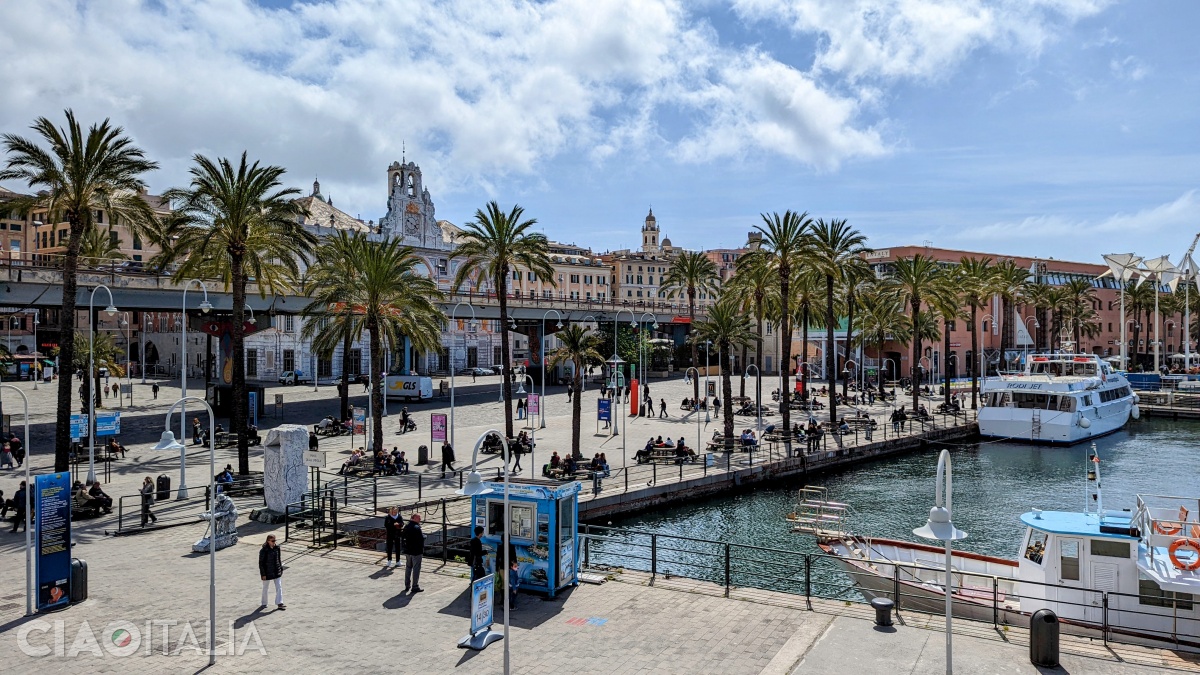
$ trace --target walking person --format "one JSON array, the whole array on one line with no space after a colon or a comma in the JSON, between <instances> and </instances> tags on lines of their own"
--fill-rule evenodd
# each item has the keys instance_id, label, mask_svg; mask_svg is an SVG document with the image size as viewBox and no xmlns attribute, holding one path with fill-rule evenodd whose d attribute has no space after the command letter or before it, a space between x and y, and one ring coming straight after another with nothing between
<instances>
[{"instance_id":1,"label":"walking person","mask_svg":"<svg viewBox=\"0 0 1200 675\"><path fill-rule=\"evenodd\" d=\"M401 534L404 527L403 518L399 515L398 508L394 506L389 509L388 514L384 519L384 528L386 536L386 551L387 559L386 568L393 568L401 564ZM393 562L393 552L396 556Z\"/></svg>"},{"instance_id":2,"label":"walking person","mask_svg":"<svg viewBox=\"0 0 1200 675\"><path fill-rule=\"evenodd\" d=\"M151 511L150 507L153 501L155 493L155 487L153 479L147 475L140 490L141 498L141 526L145 527L149 519L152 523L157 523L157 518Z\"/></svg>"},{"instance_id":3,"label":"walking person","mask_svg":"<svg viewBox=\"0 0 1200 675\"><path fill-rule=\"evenodd\" d=\"M483 526L476 526L474 529L474 535L471 539L469 545L468 564L471 570L471 580L474 581L486 575L484 564L484 550L481 538L484 531Z\"/></svg>"},{"instance_id":4,"label":"walking person","mask_svg":"<svg viewBox=\"0 0 1200 675\"><path fill-rule=\"evenodd\" d=\"M18 531L18 527L24 528L26 525L26 515L28 506L27 487L25 481L21 481L18 489L14 495L13 500L14 511L15 511L13 527L11 531L15 533Z\"/></svg>"},{"instance_id":5,"label":"walking person","mask_svg":"<svg viewBox=\"0 0 1200 675\"><path fill-rule=\"evenodd\" d=\"M669 417L667 411L667 405L664 398L660 398L660 406L659 417L660 419Z\"/></svg>"},{"instance_id":6,"label":"walking person","mask_svg":"<svg viewBox=\"0 0 1200 675\"><path fill-rule=\"evenodd\" d=\"M566 392L568 399L568 403L572 402L573 394L573 382L568 382L566 388Z\"/></svg>"},{"instance_id":7,"label":"walking person","mask_svg":"<svg viewBox=\"0 0 1200 675\"><path fill-rule=\"evenodd\" d=\"M152 384L152 390L153 400L157 400L160 388L159 384L157 382Z\"/></svg>"},{"instance_id":8,"label":"walking person","mask_svg":"<svg viewBox=\"0 0 1200 675\"><path fill-rule=\"evenodd\" d=\"M275 593L275 603L279 610L287 610L284 601L281 580L283 569L281 551L276 544L276 536L268 535L264 544L260 550L258 563L261 579L263 581L260 611L266 609L267 605L269 587L274 583Z\"/></svg>"},{"instance_id":9,"label":"walking person","mask_svg":"<svg viewBox=\"0 0 1200 675\"><path fill-rule=\"evenodd\" d=\"M411 590L412 595L423 591L419 584L419 579L425 542L425 536L421 529L421 514L413 514L409 521L402 530L402 537L405 554L405 591Z\"/></svg>"},{"instance_id":10,"label":"walking person","mask_svg":"<svg viewBox=\"0 0 1200 675\"><path fill-rule=\"evenodd\" d=\"M201 445L203 442L203 433L201 424L198 418L193 419L192 427L193 445Z\"/></svg>"},{"instance_id":11,"label":"walking person","mask_svg":"<svg viewBox=\"0 0 1200 675\"><path fill-rule=\"evenodd\" d=\"M0 448L0 468L14 468L14 459L13 454L8 443L4 443Z\"/></svg>"},{"instance_id":12,"label":"walking person","mask_svg":"<svg viewBox=\"0 0 1200 675\"><path fill-rule=\"evenodd\" d=\"M452 472L455 470L453 465L455 461L454 451L451 444L447 441L444 441L441 447L442 467L443 478L448 468Z\"/></svg>"}]
</instances>

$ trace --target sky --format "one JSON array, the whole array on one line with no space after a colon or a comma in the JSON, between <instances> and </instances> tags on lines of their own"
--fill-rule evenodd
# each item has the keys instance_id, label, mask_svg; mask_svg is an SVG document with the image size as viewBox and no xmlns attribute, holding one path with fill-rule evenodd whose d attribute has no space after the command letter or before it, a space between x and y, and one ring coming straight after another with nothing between
<instances>
[{"instance_id":1,"label":"sky","mask_svg":"<svg viewBox=\"0 0 1200 675\"><path fill-rule=\"evenodd\" d=\"M308 193L315 177L338 208L368 221L386 213L386 167L403 156L420 165L440 218L462 225L493 198L505 208L519 203L550 238L605 250L640 246L640 226L650 206L672 244L693 249L741 246L762 215L790 209L849 221L877 248L910 244L1096 262L1112 251L1179 258L1200 230L1200 43L1194 39L1200 4L1190 0L547 0L540 2L505 0L0 0L0 22L11 42L0 65L0 132L26 135L38 115L60 122L67 107L89 122L111 117L162 167L148 178L153 192L185 184L193 155L249 157L287 168L286 181Z\"/></svg>"}]
</instances>

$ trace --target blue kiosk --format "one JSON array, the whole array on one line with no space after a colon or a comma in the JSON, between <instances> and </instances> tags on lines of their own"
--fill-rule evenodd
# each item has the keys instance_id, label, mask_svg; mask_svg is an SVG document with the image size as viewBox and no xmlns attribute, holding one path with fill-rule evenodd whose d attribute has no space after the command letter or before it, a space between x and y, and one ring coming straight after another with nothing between
<instances>
[{"instance_id":1,"label":"blue kiosk","mask_svg":"<svg viewBox=\"0 0 1200 675\"><path fill-rule=\"evenodd\" d=\"M578 496L582 485L575 481L565 483L538 479L510 479L508 486L510 517L508 522L510 542L514 547L519 569L520 589L547 593L550 598L564 588L578 583ZM486 566L488 573L495 573L496 553L503 545L503 536L506 525L504 515L504 486L501 480L484 482L490 491L472 496L473 526L483 526L482 542L490 549Z\"/></svg>"}]
</instances>

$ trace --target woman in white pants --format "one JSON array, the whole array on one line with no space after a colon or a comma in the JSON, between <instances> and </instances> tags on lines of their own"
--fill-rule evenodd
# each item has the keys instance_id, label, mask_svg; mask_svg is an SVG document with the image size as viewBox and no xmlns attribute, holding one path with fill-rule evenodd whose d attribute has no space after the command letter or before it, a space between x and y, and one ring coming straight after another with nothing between
<instances>
[{"instance_id":1,"label":"woman in white pants","mask_svg":"<svg viewBox=\"0 0 1200 675\"><path fill-rule=\"evenodd\" d=\"M285 610L281 580L283 569L281 557L281 551L276 544L276 539L274 535L268 535L266 541L260 550L259 559L260 576L263 582L262 599L260 610L267 608L268 592L273 580L275 588L275 602L279 610Z\"/></svg>"}]
</instances>

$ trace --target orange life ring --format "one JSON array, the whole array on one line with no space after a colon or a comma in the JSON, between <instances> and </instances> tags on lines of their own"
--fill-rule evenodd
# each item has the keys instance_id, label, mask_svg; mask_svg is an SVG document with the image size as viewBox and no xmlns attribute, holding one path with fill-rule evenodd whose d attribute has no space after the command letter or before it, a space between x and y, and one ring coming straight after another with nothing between
<instances>
[{"instance_id":1,"label":"orange life ring","mask_svg":"<svg viewBox=\"0 0 1200 675\"><path fill-rule=\"evenodd\" d=\"M1177 525L1173 526L1165 526L1156 521L1153 526L1156 533L1164 535L1174 535L1179 533L1182 531L1182 527Z\"/></svg>"},{"instance_id":2,"label":"orange life ring","mask_svg":"<svg viewBox=\"0 0 1200 675\"><path fill-rule=\"evenodd\" d=\"M1194 540L1186 538L1181 538L1174 541L1170 546L1168 550L1169 557L1176 568L1185 571L1192 571L1200 569L1200 544ZM1196 555L1194 560L1189 563L1185 563L1180 560L1177 555L1177 551L1182 548L1190 548Z\"/></svg>"}]
</instances>

